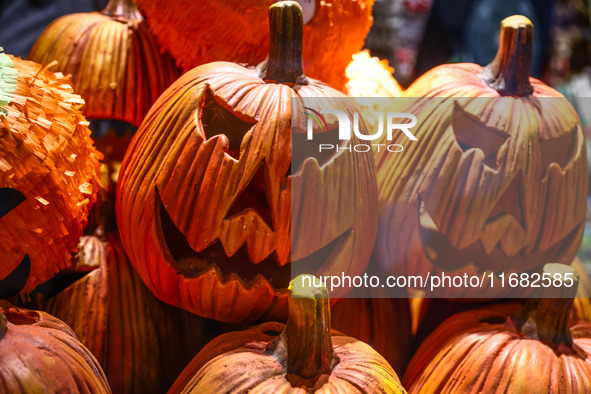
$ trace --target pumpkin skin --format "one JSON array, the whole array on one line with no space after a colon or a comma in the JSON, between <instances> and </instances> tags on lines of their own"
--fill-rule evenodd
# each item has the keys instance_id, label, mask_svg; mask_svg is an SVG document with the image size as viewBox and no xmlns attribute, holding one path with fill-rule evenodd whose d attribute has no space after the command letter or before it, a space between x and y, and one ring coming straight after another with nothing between
<instances>
[{"instance_id":1,"label":"pumpkin skin","mask_svg":"<svg viewBox=\"0 0 591 394\"><path fill-rule=\"evenodd\" d=\"M429 392L446 393L491 393L514 392L557 393L576 393L591 392L591 323L570 319L573 298L576 293L577 277L572 288L545 288L556 294L561 291L561 297L570 294L570 298L551 298L529 299L524 306L517 303L492 305L457 314L448 319L427 338L416 352L407 369L403 382L409 393ZM576 277L576 271L567 266L559 272L569 272ZM559 264L547 264L543 272L558 272L547 268Z\"/></svg>"},{"instance_id":2,"label":"pumpkin skin","mask_svg":"<svg viewBox=\"0 0 591 394\"><path fill-rule=\"evenodd\" d=\"M29 393L47 392L107 393L111 392L106 378L98 363L89 350L82 345L68 326L59 320L43 312L17 308L3 301L0 305L0 388L3 392L10 393L24 392Z\"/></svg>"},{"instance_id":3,"label":"pumpkin skin","mask_svg":"<svg viewBox=\"0 0 591 394\"><path fill-rule=\"evenodd\" d=\"M330 309L327 288L304 287L304 275L300 275L290 283L291 296L289 300L289 317L286 325L272 322L263 324L244 331L228 333L216 338L205 347L186 368L168 393L200 393L204 392L227 393L247 392L252 393L343 393L406 393L392 367L368 345L354 338L343 336L330 328Z\"/></svg>"},{"instance_id":4,"label":"pumpkin skin","mask_svg":"<svg viewBox=\"0 0 591 394\"><path fill-rule=\"evenodd\" d=\"M56 295L40 303L38 307L67 323L81 341L95 356L104 370L114 393L128 393L165 392L183 367L183 352L198 351L192 344L187 348L189 341L181 343L183 336L179 312L156 299L133 270L115 234L109 234L104 241L95 236L83 236L80 240L78 256L75 269L80 272L89 271L86 275ZM197 338L201 337L200 326L194 320L191 335Z\"/></svg>"},{"instance_id":5,"label":"pumpkin skin","mask_svg":"<svg viewBox=\"0 0 591 394\"><path fill-rule=\"evenodd\" d=\"M151 27L162 46L168 50L184 71L206 63L221 60L255 65L264 60L269 48L267 10L276 0L250 0L246 1L228 0L177 1L173 3L163 0L138 0L137 3L148 19ZM343 89L346 82L345 71L353 55L363 48L365 38L372 24L372 11L374 0L305 0L300 2L305 11L313 7L315 11L314 16L304 27L304 61L307 75L325 82L336 89Z\"/></svg>"},{"instance_id":6,"label":"pumpkin skin","mask_svg":"<svg viewBox=\"0 0 591 394\"><path fill-rule=\"evenodd\" d=\"M410 358L412 337L410 308L408 300L403 298L345 298L336 303L331 309L331 326L335 329L370 345L383 357L387 360L397 373L402 374Z\"/></svg>"},{"instance_id":7,"label":"pumpkin skin","mask_svg":"<svg viewBox=\"0 0 591 394\"><path fill-rule=\"evenodd\" d=\"M435 274L444 270L448 274L495 272L521 272L538 268L548 261L570 263L578 250L583 233L588 183L588 170L581 123L574 109L558 92L528 76L534 27L525 17L515 16L503 20L501 44L496 60L485 68L472 64L442 65L426 73L405 91L404 97L426 97L413 100L409 112L417 115L418 125L414 130L419 141L412 141L401 155L380 154L376 158L379 192L380 220L376 250L377 259L384 270L398 274ZM440 292L447 297L462 296L463 289ZM433 97L450 98L445 101Z\"/></svg>"},{"instance_id":8,"label":"pumpkin skin","mask_svg":"<svg viewBox=\"0 0 591 394\"><path fill-rule=\"evenodd\" d=\"M117 192L117 217L123 245L134 266L146 284L161 300L205 317L232 323L254 322L258 319L285 319L291 255L298 261L320 250L329 252L323 269L342 271L355 275L363 272L369 260L377 223L377 211L371 209L377 194L371 154L343 155L341 150L327 161L309 157L291 175L291 106L293 98L343 96L325 84L303 77L301 63L301 33L295 38L280 29L281 21L274 20L275 33L288 36L275 38L269 60L257 69L248 69L232 63L218 62L199 67L183 75L156 103L134 137L122 165ZM292 231L290 202L294 206L312 207L305 212L311 227ZM346 208L352 214L325 225L322 218ZM302 190L304 182L316 182L308 193L291 192L292 187ZM291 239L298 237L300 248L291 249ZM301 29L301 10L288 2L288 10L297 9ZM338 185L342 191L336 195L327 184ZM350 114L352 107L341 108Z\"/></svg>"},{"instance_id":9,"label":"pumpkin skin","mask_svg":"<svg viewBox=\"0 0 591 394\"><path fill-rule=\"evenodd\" d=\"M133 0L111 0L102 12L78 13L63 16L51 23L41 34L27 57L44 65L57 60L56 70L72 75L72 81L75 89L86 101L85 114L90 119L113 119L125 121L137 127L160 94L178 78L179 74L170 55L160 52L154 39Z\"/></svg>"},{"instance_id":10,"label":"pumpkin skin","mask_svg":"<svg viewBox=\"0 0 591 394\"><path fill-rule=\"evenodd\" d=\"M99 173L99 161L101 154L94 148L86 120L80 111L84 103L81 97L73 93L69 80L60 73L55 74L33 62L1 54L18 73L11 96L0 105L0 190L15 190L20 198L16 201L6 201L0 196L0 205L7 204L9 209L0 219L0 289L4 290L9 284L11 275L20 270L26 260L29 267L28 272L8 296L16 294L24 295L49 279L57 272L70 266L70 254L74 249L86 223L90 207L95 201L100 182ZM0 78L4 79L7 74L2 70Z\"/></svg>"}]
</instances>

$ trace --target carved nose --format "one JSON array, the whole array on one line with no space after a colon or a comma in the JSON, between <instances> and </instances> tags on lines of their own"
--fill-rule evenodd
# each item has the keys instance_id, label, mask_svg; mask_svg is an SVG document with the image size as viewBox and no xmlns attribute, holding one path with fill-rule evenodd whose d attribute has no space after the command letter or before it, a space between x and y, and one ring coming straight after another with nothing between
<instances>
[{"instance_id":1,"label":"carved nose","mask_svg":"<svg viewBox=\"0 0 591 394\"><path fill-rule=\"evenodd\" d=\"M524 200L523 198L525 179L522 171L519 171L505 190L495 204L488 217L487 222L493 221L494 219L499 217L500 215L507 214L511 215L523 228L525 228L524 205Z\"/></svg>"},{"instance_id":2,"label":"carved nose","mask_svg":"<svg viewBox=\"0 0 591 394\"><path fill-rule=\"evenodd\" d=\"M234 200L228 211L226 219L250 209L254 210L267 224L272 229L274 228L270 206L266 194L266 180L262 162L249 183L245 188Z\"/></svg>"}]
</instances>

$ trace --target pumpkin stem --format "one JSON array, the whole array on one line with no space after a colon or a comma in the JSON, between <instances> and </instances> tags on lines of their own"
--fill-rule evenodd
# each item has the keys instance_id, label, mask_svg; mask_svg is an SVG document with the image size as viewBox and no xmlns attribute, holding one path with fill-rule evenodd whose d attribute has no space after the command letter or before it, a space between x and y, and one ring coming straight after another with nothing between
<instances>
[{"instance_id":1,"label":"pumpkin stem","mask_svg":"<svg viewBox=\"0 0 591 394\"><path fill-rule=\"evenodd\" d=\"M515 15L504 19L501 23L500 42L497 54L494 60L482 70L481 76L484 82L490 87L498 91L500 95L523 96L528 96L533 92L533 88L530 82L530 76L529 72L532 58L533 40L533 25L529 19L524 16L519 15Z\"/></svg>"},{"instance_id":2,"label":"pumpkin stem","mask_svg":"<svg viewBox=\"0 0 591 394\"><path fill-rule=\"evenodd\" d=\"M108 16L114 17L118 17L129 20L134 21L139 21L143 20L143 17L138 9L136 4L134 0L110 0L106 6L101 13Z\"/></svg>"},{"instance_id":3,"label":"pumpkin stem","mask_svg":"<svg viewBox=\"0 0 591 394\"><path fill-rule=\"evenodd\" d=\"M530 338L557 344L572 344L572 337L569 326L569 322L574 301L577 291L579 278L575 269L568 265L551 263L544 266L542 276L551 278L551 286L539 288L541 297L528 299L521 310L517 314L514 319L521 331ZM557 278L561 278L560 284Z\"/></svg>"},{"instance_id":4,"label":"pumpkin stem","mask_svg":"<svg viewBox=\"0 0 591 394\"><path fill-rule=\"evenodd\" d=\"M257 67L260 73L261 78L267 82L301 85L307 85L308 83L303 71L303 14L301 6L296 1L282 1L269 6L270 43L269 54L266 60Z\"/></svg>"},{"instance_id":5,"label":"pumpkin stem","mask_svg":"<svg viewBox=\"0 0 591 394\"><path fill-rule=\"evenodd\" d=\"M329 374L338 361L333 352L330 324L330 304L326 287L313 287L318 280L313 275L300 275L290 283L291 296L288 301L289 305L288 321L281 335L267 345L267 351L273 354L279 360L287 360L286 367L288 380L294 384L306 384L305 380L313 380L324 374Z\"/></svg>"}]
</instances>

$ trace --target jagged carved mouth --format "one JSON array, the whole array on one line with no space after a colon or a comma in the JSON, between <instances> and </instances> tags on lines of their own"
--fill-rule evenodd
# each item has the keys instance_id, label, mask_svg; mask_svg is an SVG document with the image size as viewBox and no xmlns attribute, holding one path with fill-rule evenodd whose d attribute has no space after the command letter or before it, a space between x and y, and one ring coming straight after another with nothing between
<instances>
[{"instance_id":1,"label":"jagged carved mouth","mask_svg":"<svg viewBox=\"0 0 591 394\"><path fill-rule=\"evenodd\" d=\"M27 282L30 272L31 266L30 258L27 253L22 260L16 268L6 277L0 281L0 299L5 299L17 295L25 286Z\"/></svg>"},{"instance_id":2,"label":"jagged carved mouth","mask_svg":"<svg viewBox=\"0 0 591 394\"><path fill-rule=\"evenodd\" d=\"M184 277L196 277L214 268L223 276L224 281L239 278L246 287L256 282L260 276L267 281L276 289L283 289L288 287L292 275L291 268L294 263L298 265L298 271L304 270L309 266L311 274L315 272L320 262L326 262L333 252L341 246L348 238L350 234L350 229L346 231L322 248L299 260L280 266L278 263L274 252L267 258L256 264L251 261L246 250L246 245L242 246L235 254L229 257L218 239L201 252L195 251L190 245L185 236L174 223L161 200L160 194L157 188L156 193L156 208L159 214L161 229L167 247L175 262L175 267Z\"/></svg>"},{"instance_id":3,"label":"jagged carved mouth","mask_svg":"<svg viewBox=\"0 0 591 394\"><path fill-rule=\"evenodd\" d=\"M419 220L419 231L424 252L433 265L441 269L450 270L460 269L471 263L482 269L495 271L507 267L520 267L524 269L534 268L543 259L547 260L549 256L558 255L576 239L581 229L582 224L577 225L569 234L546 249L527 254L524 249L512 256L507 255L502 249L499 243L488 253L480 239L463 248L456 248L446 234L439 229L425 205L423 199L419 196L418 212ZM500 215L511 216L518 221L513 215L506 213L492 215L485 221L485 226L493 221L498 219Z\"/></svg>"}]
</instances>

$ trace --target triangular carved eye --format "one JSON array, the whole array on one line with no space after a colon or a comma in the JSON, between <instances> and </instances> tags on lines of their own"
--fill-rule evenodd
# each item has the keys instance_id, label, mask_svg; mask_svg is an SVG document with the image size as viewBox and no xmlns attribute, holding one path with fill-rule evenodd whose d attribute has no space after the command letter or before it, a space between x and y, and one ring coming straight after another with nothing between
<instances>
[{"instance_id":1,"label":"triangular carved eye","mask_svg":"<svg viewBox=\"0 0 591 394\"><path fill-rule=\"evenodd\" d=\"M227 109L217 101L210 89L207 89L203 101L200 118L206 138L209 139L217 135L225 135L229 140L229 149L228 154L237 160L239 159L240 151L240 147L243 139L246 134L253 126L257 122L253 121L248 121L241 118Z\"/></svg>"},{"instance_id":2,"label":"triangular carved eye","mask_svg":"<svg viewBox=\"0 0 591 394\"><path fill-rule=\"evenodd\" d=\"M559 137L540 141L540 146L542 165L545 168L552 163L557 163L562 168L566 167L573 157L578 147L578 139L577 126L574 130Z\"/></svg>"},{"instance_id":3,"label":"triangular carved eye","mask_svg":"<svg viewBox=\"0 0 591 394\"><path fill-rule=\"evenodd\" d=\"M484 154L485 158L484 163L491 168L497 168L497 155L501 147L507 140L509 136L486 126L476 117L468 113L459 105L455 102L452 120L452 128L457 143L464 152L471 149L480 149Z\"/></svg>"},{"instance_id":4,"label":"triangular carved eye","mask_svg":"<svg viewBox=\"0 0 591 394\"><path fill-rule=\"evenodd\" d=\"M263 163L261 163L250 182L248 184L236 198L230 207L226 216L228 219L249 209L253 209L267 224L271 228L273 229L273 224L271 210L267 199L265 186L267 182Z\"/></svg>"},{"instance_id":5,"label":"triangular carved eye","mask_svg":"<svg viewBox=\"0 0 591 394\"><path fill-rule=\"evenodd\" d=\"M14 209L20 204L26 200L26 197L22 193L15 189L9 188L0 188L0 219Z\"/></svg>"}]
</instances>

